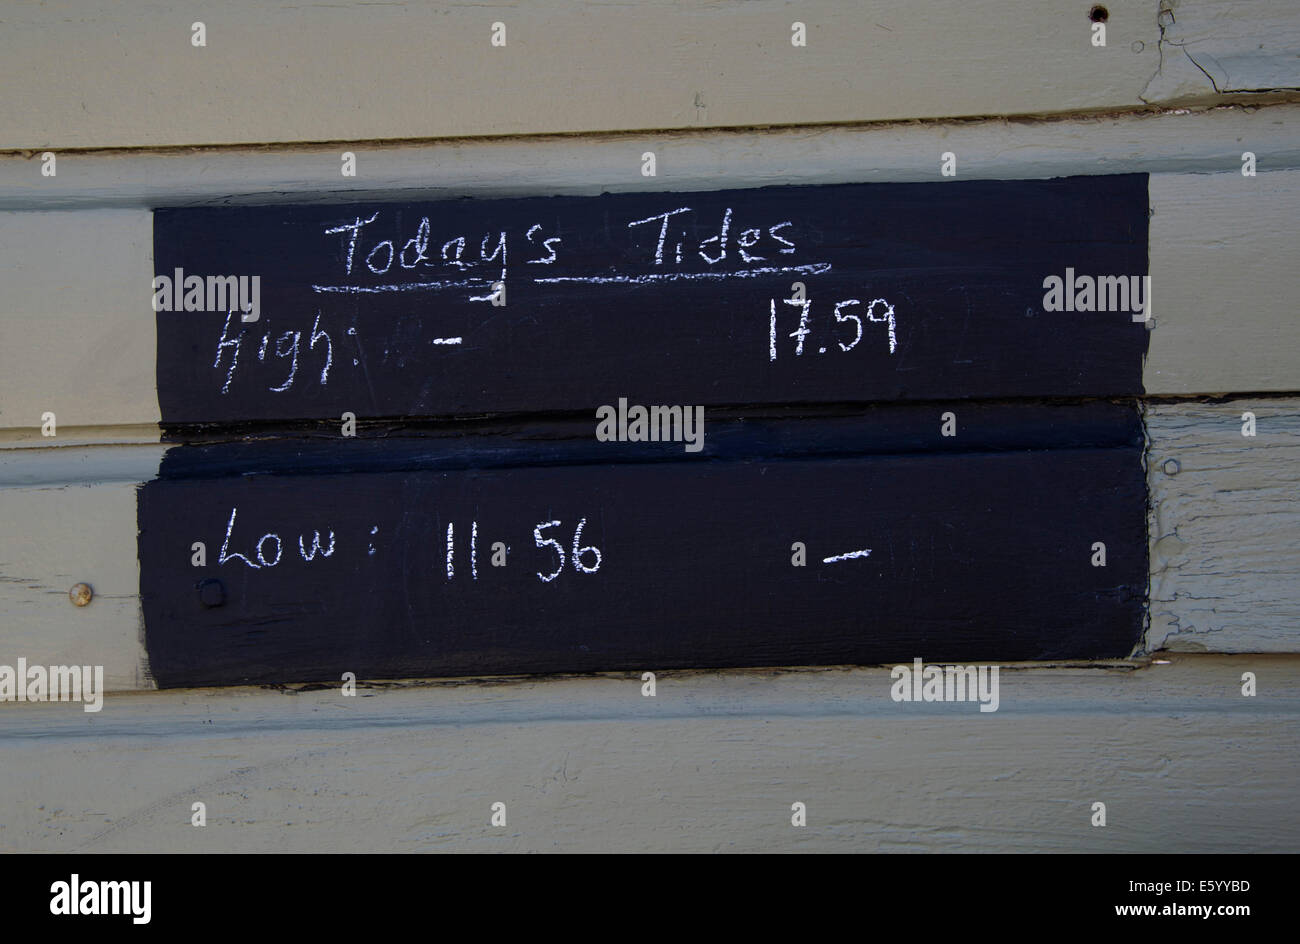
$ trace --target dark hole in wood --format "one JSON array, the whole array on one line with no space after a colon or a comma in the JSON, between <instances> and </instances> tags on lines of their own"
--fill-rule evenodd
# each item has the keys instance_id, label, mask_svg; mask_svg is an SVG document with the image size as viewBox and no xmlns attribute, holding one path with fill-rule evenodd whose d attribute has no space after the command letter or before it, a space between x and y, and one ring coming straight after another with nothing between
<instances>
[{"instance_id":1,"label":"dark hole in wood","mask_svg":"<svg viewBox=\"0 0 1300 944\"><path fill-rule=\"evenodd\" d=\"M1108 21L1109 13L1106 7L1099 5L1094 5L1089 12L1089 19L1093 22L1104 22Z\"/></svg>"}]
</instances>

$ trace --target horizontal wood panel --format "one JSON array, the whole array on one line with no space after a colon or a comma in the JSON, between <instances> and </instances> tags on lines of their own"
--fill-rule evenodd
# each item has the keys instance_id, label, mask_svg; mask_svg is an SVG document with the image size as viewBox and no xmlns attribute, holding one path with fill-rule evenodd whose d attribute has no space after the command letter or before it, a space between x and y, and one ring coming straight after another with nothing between
<instances>
[{"instance_id":1,"label":"horizontal wood panel","mask_svg":"<svg viewBox=\"0 0 1300 944\"><path fill-rule=\"evenodd\" d=\"M1144 386L1149 394L1186 394L1300 390L1300 318L1296 318L1296 298L1300 296L1300 252L1297 248L1295 221L1300 210L1300 172L1290 171L1277 174L1153 175L1149 186L1152 210L1150 238L1153 308L1149 352L1144 371Z\"/></svg>"},{"instance_id":2,"label":"horizontal wood panel","mask_svg":"<svg viewBox=\"0 0 1300 944\"><path fill-rule=\"evenodd\" d=\"M1142 174L1052 180L774 188L696 193L325 207L158 210L154 224L159 394L164 424L332 418L345 411L373 417L590 410L624 396L656 403L712 404L1135 394L1148 335L1141 322L1147 282L1147 180ZM1045 280L1073 279L1075 272L1099 286L1076 299L1073 286L1049 300Z\"/></svg>"},{"instance_id":3,"label":"horizontal wood panel","mask_svg":"<svg viewBox=\"0 0 1300 944\"><path fill-rule=\"evenodd\" d=\"M704 189L781 181L935 180L935 149L957 148L960 175L1010 177L1177 167L1194 172L1152 174L1150 250L1154 313L1143 386L1150 394L1300 390L1300 369L1291 353L1300 342L1300 323L1290 316L1296 278L1287 226L1300 208L1300 173L1270 168L1300 164L1291 105L1247 113L1233 110L1135 119L1019 125L983 122L942 128L803 131L769 135L703 136L677 142L671 178L644 180L636 170L640 147L612 141L553 141L543 145L513 143L379 150L373 174L343 193L354 203L358 192L400 200L403 188L428 196L449 196L449 189L486 196L524 192L598 193L602 189ZM22 161L0 160L0 204L29 206L60 202L83 212L0 212L4 253L0 275L5 316L0 325L0 420L8 437L38 442L41 413L53 409L61 428L157 422L155 333L149 302L153 265L149 213L126 204L227 200L244 191L266 201L280 188L298 203L313 189L323 199L339 199L325 177L312 177L304 164L328 155L270 151L240 155L88 157L42 188L3 184ZM1254 179L1240 175L1240 151L1258 150L1261 173ZM108 201L122 211L88 209Z\"/></svg>"},{"instance_id":4,"label":"horizontal wood panel","mask_svg":"<svg viewBox=\"0 0 1300 944\"><path fill-rule=\"evenodd\" d=\"M1150 524L1151 628L1143 649L1300 652L1300 603L1293 589L1300 584L1291 496L1299 491L1291 469L1300 403L1283 398L1256 398L1217 404L1162 402L1148 407L1148 475L1155 515ZM158 445L142 446L8 449L0 452L0 517L6 534L41 536L10 543L0 574L0 611L12 614L12 651L27 655L33 664L104 663L112 691L153 686L142 637L137 554L137 487L160 473ZM257 461L269 472L291 468L323 474L331 466L337 430L313 447L310 439L284 448L280 457L264 443L196 445L182 451L193 463L163 468L163 476L236 475ZM404 455L403 462L433 469L503 466L502 446L520 432L507 424L469 436L450 428L444 441L431 437L429 450ZM854 424L864 424L898 449L934 448L934 425L927 405L916 405L917 421L906 417L891 431L879 407L843 421L843 436L862 440ZM789 438L789 423L750 417L740 427L750 429L728 447L742 455L747 441L793 459L808 452ZM962 427L988 437L1009 427L990 406L971 404L959 411ZM370 463L373 452L391 453L390 442L363 428L360 438L348 441ZM96 588L96 598L84 609L73 607L66 596L71 584L84 581ZM609 444L612 459L646 458L651 446ZM1241 438L1241 414L1249 409L1257 415L1258 438ZM547 454L549 462L572 455L563 439L555 439ZM990 439L1004 449L1025 449L1027 441ZM1172 477L1162 469L1164 458L1177 459L1181 469ZM727 439L720 424L711 418L710 436ZM1057 433L1075 435L1084 427L1073 421ZM1039 428L1039 444L1055 441Z\"/></svg>"},{"instance_id":5,"label":"horizontal wood panel","mask_svg":"<svg viewBox=\"0 0 1300 944\"><path fill-rule=\"evenodd\" d=\"M62 0L8 11L0 48L6 79L0 125L3 148L82 148L444 137L699 127L724 127L1081 111L1142 106L1148 85L1161 68L1160 29L1151 4L1137 0L1111 1L1105 46L1094 46L1088 4L1065 0L1026 4L1005 0L923 6L896 0L866 6L811 0L794 8L776 0L710 2L685 6L662 0L619 6L587 0L556 0L543 10L519 1L491 5L339 3L326 7L275 7L249 0L221 4ZM206 26L206 47L192 46L192 23ZM792 45L793 22L806 25L807 46ZM492 46L493 23L505 24L505 46ZM1214 96L1209 80L1192 97ZM74 63L68 71L50 71L51 63ZM1259 22L1259 36L1274 24Z\"/></svg>"},{"instance_id":6,"label":"horizontal wood panel","mask_svg":"<svg viewBox=\"0 0 1300 944\"><path fill-rule=\"evenodd\" d=\"M1152 577L1148 649L1166 648L1187 651L1296 651L1300 642L1300 501L1300 399L1260 398L1215 403L1153 404L1146 410L1153 517L1150 525ZM1255 436L1242 435L1249 428L1245 413L1253 415Z\"/></svg>"},{"instance_id":7,"label":"horizontal wood panel","mask_svg":"<svg viewBox=\"0 0 1300 944\"><path fill-rule=\"evenodd\" d=\"M83 482L58 486L0 488L0 589L0 609L5 629L0 649L0 664L14 666L20 656L33 665L103 665L105 688L114 691L153 688L143 644L139 588L140 573L135 537L138 482L88 485ZM70 600L69 591L78 582L91 586L94 595L89 605L78 607Z\"/></svg>"},{"instance_id":8,"label":"horizontal wood panel","mask_svg":"<svg viewBox=\"0 0 1300 944\"><path fill-rule=\"evenodd\" d=\"M342 697L337 687L293 695L246 689L111 696L97 715L73 705L1 705L0 844L6 851L573 851L1290 852L1300 843L1293 793L1300 669L1294 657L1179 656L1138 671L1100 668L1002 670L1000 710L981 714L973 704L895 703L888 670L660 674L655 698L642 697L640 676L361 690L359 698ZM508 827L489 826L493 802L507 803ZM191 827L192 803L205 802L208 826ZM807 805L807 827L791 826L791 803ZM1242 697L1241 675L1256 673L1258 696ZM1094 802L1106 803L1107 826L1091 827Z\"/></svg>"},{"instance_id":9,"label":"horizontal wood panel","mask_svg":"<svg viewBox=\"0 0 1300 944\"><path fill-rule=\"evenodd\" d=\"M154 372L144 366L153 361L156 343L149 286L152 275L152 215L145 210L105 209L86 212L0 212L0 427L33 429L37 438L47 412L55 414L55 429L159 422Z\"/></svg>"},{"instance_id":10,"label":"horizontal wood panel","mask_svg":"<svg viewBox=\"0 0 1300 944\"><path fill-rule=\"evenodd\" d=\"M121 206L132 208L279 203L436 200L467 196L599 195L605 192L695 191L758 186L1044 178L1093 174L1162 173L1192 174L1239 173L1243 150L1256 154L1260 173L1300 168L1300 103L1260 107L1228 106L1032 120L983 119L952 122L817 126L724 131L706 129L572 136L540 136L338 145L70 152L59 156L56 176L42 176L40 153L0 153L0 209L67 209ZM340 155L345 148L357 155L357 176L340 175ZM656 154L655 176L642 175L646 151ZM956 177L942 177L945 153L954 157Z\"/></svg>"},{"instance_id":11,"label":"horizontal wood panel","mask_svg":"<svg viewBox=\"0 0 1300 944\"><path fill-rule=\"evenodd\" d=\"M180 481L259 474L280 475L462 470L623 463L671 463L694 458L736 461L802 459L832 456L960 455L975 452L1142 447L1144 441L1134 400L1037 403L1017 401L707 408L703 411L704 431L697 454L685 453L685 443L640 439L597 439L598 420L592 415L537 416L527 415L434 423L393 421L358 424L355 436L342 441L340 424L334 421L285 429L239 425L167 434L167 442L184 442L187 448L168 448L159 463L157 449L149 450L146 477ZM22 450L0 453L0 467L38 482L39 461L21 463ZM951 435L945 435L946 412L952 412Z\"/></svg>"},{"instance_id":12,"label":"horizontal wood panel","mask_svg":"<svg viewBox=\"0 0 1300 944\"><path fill-rule=\"evenodd\" d=\"M162 687L334 679L349 670L366 679L674 667L867 663L923 657L956 660L1124 658L1134 650L1141 632L1146 582L1145 492L1139 444L983 451L977 427L962 433L965 451L854 457L857 442L874 438L869 421L832 433L819 419L794 419L823 456L774 460L731 451L736 434L691 458L680 443L660 443L677 461L616 463L588 436L563 465L485 469L472 458L456 457L464 472L421 469L421 444L394 443L351 457L344 441L314 449L325 472L292 471L278 461L262 476L259 450L239 446L235 463L216 445L195 457L182 445L163 459L164 477L139 492L141 587L150 670ZM1136 415L1102 406L1112 425L1104 426L1095 408L1003 412L989 426L1051 425L1061 437L1075 419L1119 441L1137 435ZM531 425L515 461L544 461ZM214 464L237 474L188 478L180 469ZM396 451L415 468L392 472ZM196 567L193 542L205 542L205 556Z\"/></svg>"},{"instance_id":13,"label":"horizontal wood panel","mask_svg":"<svg viewBox=\"0 0 1300 944\"><path fill-rule=\"evenodd\" d=\"M1216 93L1262 92L1300 88L1300 19L1293 4L1253 3L1246 7L1226 0L1180 0L1176 3L1162 4L1158 18L1161 30L1161 66L1142 95L1149 102L1204 94L1208 84Z\"/></svg>"}]
</instances>

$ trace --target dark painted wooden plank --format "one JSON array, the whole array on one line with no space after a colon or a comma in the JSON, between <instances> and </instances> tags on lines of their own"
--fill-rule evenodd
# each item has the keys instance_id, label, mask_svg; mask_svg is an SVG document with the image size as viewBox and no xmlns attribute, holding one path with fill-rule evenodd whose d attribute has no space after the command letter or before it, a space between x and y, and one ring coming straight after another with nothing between
<instances>
[{"instance_id":1,"label":"dark painted wooden plank","mask_svg":"<svg viewBox=\"0 0 1300 944\"><path fill-rule=\"evenodd\" d=\"M356 438L341 438L337 421L293 430L228 427L183 433L187 448L170 448L164 455L157 477L164 479L194 479L261 474L288 475L516 467L529 466L682 461L684 444L655 442L600 442L595 439L595 414L584 416L533 416L452 421L439 423L359 425ZM703 448L694 459L767 460L790 458L934 453L940 454L1143 445L1145 431L1132 401L1085 401L1073 403L999 402L978 401L966 403L920 403L856 406L715 408L705 411ZM942 435L944 413L953 412L956 436Z\"/></svg>"},{"instance_id":2,"label":"dark painted wooden plank","mask_svg":"<svg viewBox=\"0 0 1300 944\"><path fill-rule=\"evenodd\" d=\"M418 468L419 447L395 447L399 462L351 457L329 475L319 452L307 462L314 472L291 474L280 455L259 464L245 448L223 465L219 446L174 448L163 478L141 487L139 498L141 592L151 670L162 687L252 682L331 681L349 670L364 678L702 667L895 662L911 660L997 661L1123 657L1140 639L1147 574L1146 497L1140 445L949 453L842 454L836 434L796 458L680 458L676 461L557 464L545 467ZM573 566L573 543L580 522L579 545L599 549L599 567L590 573ZM221 465L222 475L190 479L185 463ZM334 553L305 561L316 531ZM494 542L509 546L506 568L491 566ZM191 566L194 541L206 542L206 567ZM792 567L792 543L807 546L807 567ZM1092 566L1093 542L1106 543L1106 567ZM447 527L453 528L452 575L447 568ZM827 562L829 558L869 549L868 555ZM588 550L580 562L592 569L598 557Z\"/></svg>"},{"instance_id":3,"label":"dark painted wooden plank","mask_svg":"<svg viewBox=\"0 0 1300 944\"><path fill-rule=\"evenodd\" d=\"M668 193L332 206L160 209L155 212L155 263L158 274L259 276L260 318L246 325L224 312L158 312L158 388L163 424L328 419L347 411L369 418L588 410L625 396L633 402L703 404L860 402L963 398L1130 395L1140 393L1146 330L1126 312L1045 312L1043 280L1050 275L1144 275L1147 271L1147 175L1116 175L1049 180L837 185L676 194ZM798 338L803 307L785 303L794 281L804 282L809 300L807 334ZM506 306L479 301L503 275L499 247L504 232ZM373 216L350 251L350 232L326 232ZM684 208L667 223L627 224ZM454 261L463 236L462 267L443 262L443 247ZM885 302L893 308L893 343Z\"/></svg>"}]
</instances>

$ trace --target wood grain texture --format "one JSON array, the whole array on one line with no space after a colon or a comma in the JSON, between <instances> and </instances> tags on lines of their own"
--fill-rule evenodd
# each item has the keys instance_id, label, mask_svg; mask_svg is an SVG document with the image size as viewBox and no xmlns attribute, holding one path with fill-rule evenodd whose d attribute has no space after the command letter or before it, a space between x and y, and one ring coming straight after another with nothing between
<instances>
[{"instance_id":1,"label":"wood grain texture","mask_svg":"<svg viewBox=\"0 0 1300 944\"><path fill-rule=\"evenodd\" d=\"M164 447L157 443L159 436L157 428L145 428L152 436L123 437L124 441L114 442L102 426L89 430L71 431L82 433L83 439L50 447L50 440L38 438L37 442L10 442L0 449L0 488L29 487L94 486L123 483L137 484L152 478L157 474ZM96 433L110 441L102 442L89 438Z\"/></svg>"},{"instance_id":2,"label":"wood grain texture","mask_svg":"<svg viewBox=\"0 0 1300 944\"><path fill-rule=\"evenodd\" d=\"M1209 175L1153 175L1150 182L1151 205L1150 258L1154 302L1148 358L1144 370L1144 385L1149 394L1229 393L1300 390L1300 318L1296 318L1296 298L1300 296L1300 255L1295 222L1300 211L1300 170L1243 177L1240 172Z\"/></svg>"},{"instance_id":3,"label":"wood grain texture","mask_svg":"<svg viewBox=\"0 0 1300 944\"><path fill-rule=\"evenodd\" d=\"M1240 4L1225 0L1166 0L1159 5L1160 43L1160 67L1141 97L1148 101L1170 101L1226 93L1259 93L1300 90L1300 19L1294 5L1265 3Z\"/></svg>"},{"instance_id":4,"label":"wood grain texture","mask_svg":"<svg viewBox=\"0 0 1300 944\"><path fill-rule=\"evenodd\" d=\"M140 368L154 358L156 332L151 318L152 216L144 210L105 209L86 212L0 212L0 379L0 427L30 429L38 438L44 412L54 412L57 424L66 428L159 422L154 378Z\"/></svg>"},{"instance_id":5,"label":"wood grain texture","mask_svg":"<svg viewBox=\"0 0 1300 944\"><path fill-rule=\"evenodd\" d=\"M1060 112L1136 107L1160 64L1159 27L1150 0L1113 0L1106 47L1092 46L1087 3L1065 0L1029 4L1006 0L920 5L903 0L885 0L868 6L809 0L794 8L778 0L722 0L686 6L666 0L617 5L586 0L555 0L544 9L522 2L447 4L345 2L326 6L268 6L253 0L223 3L219 10L198 2L64 0L9 10L0 40L6 92L0 112L0 148L83 148L445 137L699 127L725 127ZM807 47L791 45L793 21L807 24ZM207 47L191 45L191 23L207 25ZM493 22L505 24L507 45L493 48L490 35Z\"/></svg>"},{"instance_id":6,"label":"wood grain texture","mask_svg":"<svg viewBox=\"0 0 1300 944\"><path fill-rule=\"evenodd\" d=\"M57 486L0 488L0 622L4 633L0 645L0 663L13 666L20 655L33 665L103 665L105 690L135 690L154 687L144 657L139 589L139 565L135 545L136 483L88 484L82 482ZM77 607L69 599L69 589L79 581L90 585L95 595L87 606Z\"/></svg>"},{"instance_id":7,"label":"wood grain texture","mask_svg":"<svg viewBox=\"0 0 1300 944\"><path fill-rule=\"evenodd\" d=\"M1047 178L1090 174L1238 172L1242 149L1257 153L1261 171L1300 168L1300 104L1276 104L1265 107L1190 107L1162 111L1017 120L997 119L727 130L708 129L412 142L370 142L347 145L358 156L357 177L341 177L339 155L345 147L306 143L289 146L69 152L60 155L57 177L42 177L39 152L0 153L0 209L57 209L293 203L529 196L543 194L595 196L605 192L691 191L778 185ZM941 177L941 155L950 151L957 157L957 178ZM656 177L642 177L642 154L650 150L657 154Z\"/></svg>"},{"instance_id":8,"label":"wood grain texture","mask_svg":"<svg viewBox=\"0 0 1300 944\"><path fill-rule=\"evenodd\" d=\"M1294 852L1300 841L1294 806L1294 759L1300 744L1300 661L1292 657L1175 656L1170 664L1131 669L1065 668L1002 671L1000 710L982 715L970 704L895 704L886 669L660 675L655 698L642 697L639 676L361 690L351 699L332 689L291 694L251 689L111 696L97 715L73 705L1 705L0 849L25 852L470 851ZM508 826L489 827L490 804L507 803ZM1240 677L1247 670L1258 676L1259 695L1242 697ZM791 827L791 803L807 803L808 826ZM191 827L191 803L206 803L208 826ZM1096 801L1107 803L1107 827L1088 825Z\"/></svg>"},{"instance_id":9,"label":"wood grain texture","mask_svg":"<svg viewBox=\"0 0 1300 944\"><path fill-rule=\"evenodd\" d=\"M1159 403L1148 406L1149 478L1153 509L1150 526L1152 574L1148 650L1291 652L1300 650L1300 451L1300 401L1289 398L1244 398L1217 403ZM1256 415L1256 437L1242 436L1244 412Z\"/></svg>"}]
</instances>

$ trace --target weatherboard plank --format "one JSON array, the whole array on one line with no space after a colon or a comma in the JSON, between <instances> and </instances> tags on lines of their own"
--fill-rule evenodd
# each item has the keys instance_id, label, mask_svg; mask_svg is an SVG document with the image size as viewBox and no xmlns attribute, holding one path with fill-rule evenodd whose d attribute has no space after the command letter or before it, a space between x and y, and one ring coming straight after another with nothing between
<instances>
[{"instance_id":1,"label":"weatherboard plank","mask_svg":"<svg viewBox=\"0 0 1300 944\"><path fill-rule=\"evenodd\" d=\"M1147 406L1145 420L1151 442L1148 461L1152 509L1149 529L1151 545L1151 613L1147 649L1226 652L1294 652L1300 649L1300 484L1300 399L1258 396L1219 402L1158 403Z\"/></svg>"},{"instance_id":2,"label":"weatherboard plank","mask_svg":"<svg viewBox=\"0 0 1300 944\"><path fill-rule=\"evenodd\" d=\"M964 157L959 177L1032 177L1082 173L1093 167L1125 172L1151 171L1150 267L1155 304L1141 384L1149 395L1300 390L1300 371L1291 352L1300 344L1300 321L1292 317L1297 275L1288 226L1300 207L1299 152L1293 139L1295 105L1259 109L1019 124L990 121L937 127L838 128L730 135L690 134L667 141L674 155L672 178L641 178L622 170L626 145L611 140L568 138L538 143L507 141L376 148L373 175L336 184L313 170L326 155L311 149L221 152L197 156L188 152L79 155L58 177L33 187L19 157L0 158L0 305L0 440L42 442L39 419L46 410L58 414L60 442L117 440L122 425L159 422L155 317L148 308L153 271L150 206L239 201L398 201L463 193L489 197L525 192L583 194L653 186L690 191L773 183L784 177L808 184L936 179L937 172L924 156L949 145ZM1247 147L1259 155L1259 177L1240 175L1240 151Z\"/></svg>"},{"instance_id":3,"label":"weatherboard plank","mask_svg":"<svg viewBox=\"0 0 1300 944\"><path fill-rule=\"evenodd\" d=\"M110 692L153 687L143 637L139 590L137 491L143 481L235 476L252 468L272 475L298 468L317 475L338 467L331 441L305 439L272 450L267 443L192 445L171 452L160 470L158 445L6 449L0 455L0 518L6 533L23 536L0 552L0 612L7 614L5 651L35 664L104 664ZM1294 593L1300 569L1288 511L1297 488L1290 480L1295 398L1253 398L1213 403L1161 403L1148 406L1145 421L1151 443L1147 458L1151 495L1151 630L1141 650L1292 652L1300 650L1300 604ZM511 426L440 437L425 433L422 445L406 451L366 430L349 447L390 457L382 463L366 457L356 464L395 472L423 467L448 471L474 464L507 469L514 461L501 445L515 435ZM706 449L730 437L736 455L761 454L751 446L764 442L775 456L809 456L810 443L788 442L775 431L807 426L750 418L730 431L712 416L707 423ZM881 433L883 450L946 449L960 456L960 441L940 440L930 405L915 405L917 423L895 416L901 435ZM1097 449L1118 445L1104 434L1112 425L1083 422L1077 415L1052 434L1047 424L1033 426L1033 437L1051 445L1075 430ZM979 414L974 403L958 409L961 430L1006 431L1010 425L997 413ZM656 444L600 444L625 460L672 462ZM561 438L531 444L547 463L573 458ZM67 600L68 587L82 580L97 588L91 606L79 610ZM844 441L871 441L848 421L823 418L817 425L825 431L845 422ZM864 413L861 422L870 429L887 430L892 424L880 415L900 408L879 408ZM1258 416L1258 438L1241 437L1242 413L1249 410ZM766 426L748 446L734 440L746 426ZM1023 449L1026 443L1001 437L998 448ZM1172 477L1162 467L1170 457L1181 463Z\"/></svg>"},{"instance_id":4,"label":"weatherboard plank","mask_svg":"<svg viewBox=\"0 0 1300 944\"><path fill-rule=\"evenodd\" d=\"M243 0L182 13L156 0L56 0L39 6L20 5L8 15L0 47L11 81L0 107L0 148L92 148L549 134L672 128L737 127L1140 108L1145 88L1162 64L1155 10L1136 0L1112 0L1105 47L1094 46L1088 5L1061 0L1027 6L1014 0L987 0L931 7L893 0L862 6L826 0L805 0L796 10L771 0L683 5L666 0L614 5L583 0L556 0L543 9L516 0L490 5L343 2L324 7L281 7ZM193 45L191 24L204 22L206 46ZM805 24L806 46L792 43L794 22ZM52 62L76 62L69 74L49 74ZM505 45L493 45L494 25L499 23ZM1218 98L1208 80L1200 97ZM1260 22L1261 38L1277 24Z\"/></svg>"},{"instance_id":5,"label":"weatherboard plank","mask_svg":"<svg viewBox=\"0 0 1300 944\"><path fill-rule=\"evenodd\" d=\"M161 687L338 679L348 670L362 677L416 677L652 668L857 663L930 659L1125 658L1140 642L1146 582L1145 493L1140 444L1116 442L1140 434L1132 413L1129 420L1110 421L1104 447L862 454L822 441L819 454L758 459L737 448L697 458L668 443L677 461L644 462L585 440L585 460L571 453L545 466L455 461L421 468L420 451L387 445L381 453L326 461L320 446L305 455L305 472L292 472L271 448L269 470L259 474L257 451L241 446L223 460L220 447L176 446L162 462L163 477L141 487L139 502L141 593L150 670ZM183 470L214 465L227 474L188 476ZM1094 566L1094 541L1106 544L1106 566ZM507 548L504 568L492 564L497 541ZM793 566L798 541L805 545L807 566ZM205 543L203 566L195 567L191 548Z\"/></svg>"},{"instance_id":6,"label":"weatherboard plank","mask_svg":"<svg viewBox=\"0 0 1300 944\"><path fill-rule=\"evenodd\" d=\"M158 393L164 425L324 418L350 413L372 417L590 410L623 396L649 403L719 404L1138 394L1147 337L1136 290L1147 273L1147 176L1115 175L1049 180L779 187L755 190L339 206L157 210L154 218ZM1053 310L1045 296L1046 278L1121 277L1127 290L1100 310ZM244 279L238 300L217 279ZM489 300L498 282L506 287L503 306Z\"/></svg>"},{"instance_id":7,"label":"weatherboard plank","mask_svg":"<svg viewBox=\"0 0 1300 944\"><path fill-rule=\"evenodd\" d=\"M585 851L820 851L1253 853L1294 851L1300 840L1294 809L1294 761L1300 742L1300 658L1177 654L1148 667L1047 667L1000 671L1000 710L982 714L974 703L894 703L889 669L659 673L655 697L643 697L641 675L360 687L348 698L337 683L321 690L289 692L245 688L110 695L97 715L68 704L0 705L0 806L6 810L0 841L8 851L148 852L163 848L196 852ZM1257 697L1241 697L1241 676L1249 670L1260 680ZM489 825L494 801L508 805L508 828ZM807 806L807 827L791 827L791 804ZM1106 803L1107 828L1092 827L1093 803ZM207 827L192 827L193 803L206 803Z\"/></svg>"}]
</instances>

